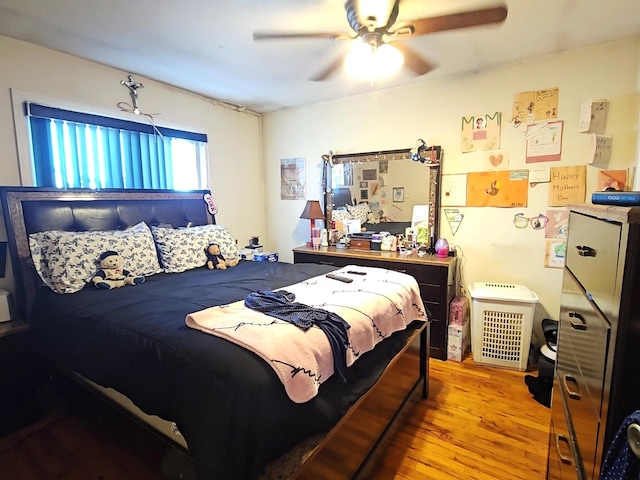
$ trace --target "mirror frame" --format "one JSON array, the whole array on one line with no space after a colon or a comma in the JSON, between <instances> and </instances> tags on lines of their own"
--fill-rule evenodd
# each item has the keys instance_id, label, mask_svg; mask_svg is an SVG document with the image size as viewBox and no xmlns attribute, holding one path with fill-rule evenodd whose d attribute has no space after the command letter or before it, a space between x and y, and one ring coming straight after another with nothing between
<instances>
[{"instance_id":1,"label":"mirror frame","mask_svg":"<svg viewBox=\"0 0 640 480\"><path fill-rule=\"evenodd\" d=\"M323 155L324 164L323 173L323 181L325 220L326 229L331 225L333 207L334 207L331 181L332 166L336 164L376 162L380 161L399 160L419 161L425 164L425 168L430 168L428 191L429 209L429 216L433 229L433 234L430 239L429 251L435 251L435 241L439 238L440 222L440 175L443 156L443 149L439 146L432 146L420 152L427 153L427 158L423 158L412 149L405 149L358 153L346 154L334 154L330 151L329 155Z\"/></svg>"}]
</instances>

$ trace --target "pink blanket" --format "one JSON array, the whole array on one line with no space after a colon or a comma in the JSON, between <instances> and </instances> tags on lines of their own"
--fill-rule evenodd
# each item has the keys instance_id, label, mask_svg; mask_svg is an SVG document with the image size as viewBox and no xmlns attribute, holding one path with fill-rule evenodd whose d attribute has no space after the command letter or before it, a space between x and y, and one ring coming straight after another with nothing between
<instances>
[{"instance_id":1,"label":"pink blanket","mask_svg":"<svg viewBox=\"0 0 640 480\"><path fill-rule=\"evenodd\" d=\"M343 283L321 275L281 289L295 294L297 302L336 313L349 323L347 357L347 366L351 365L364 353L373 349L375 345L395 332L403 329L415 319L426 321L425 311L416 280L411 276L399 272L377 268L354 266L349 266L333 273L354 279L352 283ZM292 324L244 307L244 300L227 305L213 307L186 315L186 324L192 328L227 339L256 353L272 366L282 382L289 397L296 403L302 403L311 399L317 394L320 384L327 380L334 372L332 351L326 336L319 328L313 327L305 331ZM350 274L346 271L358 271L367 273L363 275Z\"/></svg>"}]
</instances>

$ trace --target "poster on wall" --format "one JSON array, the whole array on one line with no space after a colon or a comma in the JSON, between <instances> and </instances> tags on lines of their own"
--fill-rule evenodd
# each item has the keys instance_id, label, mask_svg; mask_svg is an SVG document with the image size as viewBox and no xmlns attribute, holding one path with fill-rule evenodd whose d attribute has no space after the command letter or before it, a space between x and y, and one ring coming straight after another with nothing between
<instances>
[{"instance_id":1,"label":"poster on wall","mask_svg":"<svg viewBox=\"0 0 640 480\"><path fill-rule=\"evenodd\" d=\"M532 135L527 135L526 152L526 163L531 163L553 161L559 161L561 158L563 121L554 121L550 122L545 122L547 128L536 129L536 133Z\"/></svg>"},{"instance_id":2,"label":"poster on wall","mask_svg":"<svg viewBox=\"0 0 640 480\"><path fill-rule=\"evenodd\" d=\"M528 200L528 170L504 170L506 171L472 172L467 174L467 206L472 206L481 207L485 206L500 207L526 207Z\"/></svg>"},{"instance_id":3,"label":"poster on wall","mask_svg":"<svg viewBox=\"0 0 640 480\"><path fill-rule=\"evenodd\" d=\"M549 206L555 207L562 206L566 206L568 202L577 203L583 203L585 199L586 189L586 165L580 165L578 166L552 167L550 173L551 179L549 189Z\"/></svg>"},{"instance_id":4,"label":"poster on wall","mask_svg":"<svg viewBox=\"0 0 640 480\"><path fill-rule=\"evenodd\" d=\"M534 91L522 92L515 94L512 113L511 124L516 127L524 123L528 125L538 121L553 119L557 118L558 114L558 109L559 87Z\"/></svg>"},{"instance_id":5,"label":"poster on wall","mask_svg":"<svg viewBox=\"0 0 640 480\"><path fill-rule=\"evenodd\" d=\"M281 177L281 200L304 200L306 197L306 183L305 162L305 158L299 157L300 158L281 159L280 175Z\"/></svg>"},{"instance_id":6,"label":"poster on wall","mask_svg":"<svg viewBox=\"0 0 640 480\"><path fill-rule=\"evenodd\" d=\"M494 150L500 148L501 112L495 112L492 114L484 114L466 117L462 117L461 134L461 149L462 153L466 153L475 151Z\"/></svg>"}]
</instances>

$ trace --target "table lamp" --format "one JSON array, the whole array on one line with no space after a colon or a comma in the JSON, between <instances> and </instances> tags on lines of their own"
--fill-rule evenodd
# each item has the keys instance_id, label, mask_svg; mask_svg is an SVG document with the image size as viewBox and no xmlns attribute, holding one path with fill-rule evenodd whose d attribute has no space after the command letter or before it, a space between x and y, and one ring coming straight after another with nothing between
<instances>
[{"instance_id":1,"label":"table lamp","mask_svg":"<svg viewBox=\"0 0 640 480\"><path fill-rule=\"evenodd\" d=\"M316 219L324 219L325 217L322 211L320 204L318 200L308 200L302 213L299 218L306 219L310 219L310 239L307 243L307 246L312 246L312 241L314 229L316 229L315 224Z\"/></svg>"}]
</instances>

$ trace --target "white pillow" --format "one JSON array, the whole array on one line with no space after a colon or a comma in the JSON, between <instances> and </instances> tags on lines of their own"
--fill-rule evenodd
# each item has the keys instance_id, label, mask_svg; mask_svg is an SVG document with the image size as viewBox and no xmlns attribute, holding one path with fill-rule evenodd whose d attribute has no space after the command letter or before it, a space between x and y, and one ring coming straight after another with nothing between
<instances>
[{"instance_id":1,"label":"white pillow","mask_svg":"<svg viewBox=\"0 0 640 480\"><path fill-rule=\"evenodd\" d=\"M368 203L361 203L356 206L352 206L348 205L346 207L352 219L356 219L360 220L360 223L363 224L367 222L367 215L372 212Z\"/></svg>"},{"instance_id":2,"label":"white pillow","mask_svg":"<svg viewBox=\"0 0 640 480\"><path fill-rule=\"evenodd\" d=\"M44 283L57 293L74 293L82 289L91 279L99 268L99 257L103 252L111 250L118 252L124 259L123 267L137 275L149 276L162 271L159 263L154 241L150 229L144 222L125 230L76 232L53 231L34 233L29 236L30 249L36 270Z\"/></svg>"},{"instance_id":3,"label":"white pillow","mask_svg":"<svg viewBox=\"0 0 640 480\"><path fill-rule=\"evenodd\" d=\"M205 266L207 259L205 248L211 243L217 243L225 259L230 260L240 259L240 253L235 241L223 225L205 225L182 229L173 229L152 227L152 233L158 249L164 271L168 273L177 273Z\"/></svg>"}]
</instances>

